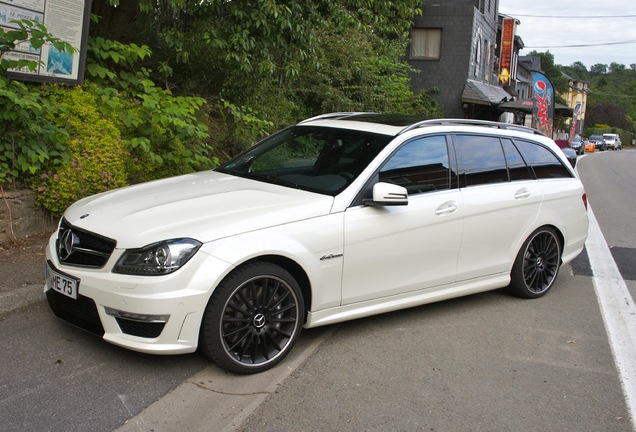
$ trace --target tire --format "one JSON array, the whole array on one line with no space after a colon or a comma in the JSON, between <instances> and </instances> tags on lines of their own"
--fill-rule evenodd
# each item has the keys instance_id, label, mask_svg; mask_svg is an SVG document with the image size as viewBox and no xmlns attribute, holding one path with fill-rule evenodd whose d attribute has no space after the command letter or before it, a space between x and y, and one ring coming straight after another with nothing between
<instances>
[{"instance_id":1,"label":"tire","mask_svg":"<svg viewBox=\"0 0 636 432\"><path fill-rule=\"evenodd\" d=\"M201 328L199 345L203 353L224 369L237 374L252 374L267 370L275 366L289 353L300 334L304 318L304 304L300 287L292 276L284 269L276 265L263 262L257 262L237 268L221 282L214 292L205 310Z\"/></svg>"},{"instance_id":2,"label":"tire","mask_svg":"<svg viewBox=\"0 0 636 432\"><path fill-rule=\"evenodd\" d=\"M541 227L532 233L524 243L515 260L511 273L511 282L507 290L513 295L524 298L538 298L547 293L556 279L561 263L561 243L554 229L547 227Z\"/></svg>"}]
</instances>

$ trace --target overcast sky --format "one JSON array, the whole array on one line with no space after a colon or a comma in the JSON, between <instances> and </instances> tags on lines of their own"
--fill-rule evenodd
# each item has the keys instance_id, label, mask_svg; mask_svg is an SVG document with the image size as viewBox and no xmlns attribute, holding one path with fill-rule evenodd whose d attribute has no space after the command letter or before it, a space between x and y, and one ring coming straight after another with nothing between
<instances>
[{"instance_id":1,"label":"overcast sky","mask_svg":"<svg viewBox=\"0 0 636 432\"><path fill-rule=\"evenodd\" d=\"M534 50L541 52L549 51L554 57L556 64L568 66L577 61L582 62L588 69L593 65L599 63L608 65L613 62L623 64L629 68L631 64L636 64L636 0L499 0L499 13L519 19L521 24L517 26L516 34L521 37L526 48L520 54L525 55Z\"/></svg>"}]
</instances>

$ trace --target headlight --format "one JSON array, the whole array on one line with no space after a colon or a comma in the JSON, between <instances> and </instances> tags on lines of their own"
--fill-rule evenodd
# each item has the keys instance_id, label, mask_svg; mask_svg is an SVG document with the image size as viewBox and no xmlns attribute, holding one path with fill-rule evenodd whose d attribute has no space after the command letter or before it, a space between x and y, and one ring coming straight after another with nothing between
<instances>
[{"instance_id":1,"label":"headlight","mask_svg":"<svg viewBox=\"0 0 636 432\"><path fill-rule=\"evenodd\" d=\"M118 261L113 270L116 273L153 276L164 275L174 272L186 263L198 250L202 243L192 239L184 238L186 239L174 239L152 244L140 249L127 250Z\"/></svg>"}]
</instances>

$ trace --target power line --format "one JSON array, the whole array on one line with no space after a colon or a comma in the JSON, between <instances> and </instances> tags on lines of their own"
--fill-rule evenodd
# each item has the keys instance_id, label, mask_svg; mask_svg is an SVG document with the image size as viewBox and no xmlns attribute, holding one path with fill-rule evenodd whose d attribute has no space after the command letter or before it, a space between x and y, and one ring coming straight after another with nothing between
<instances>
[{"instance_id":1,"label":"power line","mask_svg":"<svg viewBox=\"0 0 636 432\"><path fill-rule=\"evenodd\" d=\"M521 17L544 18L567 19L605 19L628 18L636 18L636 15L607 15L599 16L595 15L589 16L582 16L548 15L542 15L522 14L506 13L505 15L513 17Z\"/></svg>"},{"instance_id":2,"label":"power line","mask_svg":"<svg viewBox=\"0 0 636 432\"><path fill-rule=\"evenodd\" d=\"M586 47L603 46L618 45L631 44L636 43L636 40L631 40L629 41L611 42L592 44L585 44L563 45L541 46L525 46L524 49L551 48L573 48Z\"/></svg>"}]
</instances>

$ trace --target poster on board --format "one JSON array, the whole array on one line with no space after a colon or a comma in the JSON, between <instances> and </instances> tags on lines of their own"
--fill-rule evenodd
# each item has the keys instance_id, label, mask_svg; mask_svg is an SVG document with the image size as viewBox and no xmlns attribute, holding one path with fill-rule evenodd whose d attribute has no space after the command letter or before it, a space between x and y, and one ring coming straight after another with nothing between
<instances>
[{"instance_id":1,"label":"poster on board","mask_svg":"<svg viewBox=\"0 0 636 432\"><path fill-rule=\"evenodd\" d=\"M74 52L60 51L50 44L46 44L38 49L33 48L28 42L19 43L14 50L7 53L3 57L15 60L23 59L39 62L39 66L33 71L26 68L8 71L9 76L13 79L42 82L54 82L75 85L83 83L84 77L91 0L0 0L0 28L6 31L14 30L20 28L12 21L26 19L43 24L53 36L70 44L74 48Z\"/></svg>"}]
</instances>

